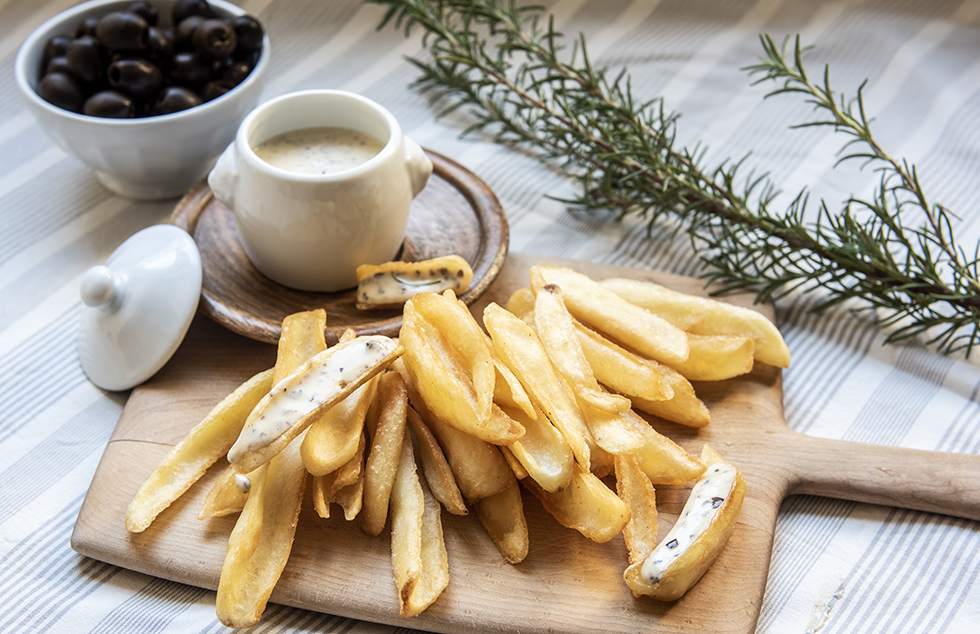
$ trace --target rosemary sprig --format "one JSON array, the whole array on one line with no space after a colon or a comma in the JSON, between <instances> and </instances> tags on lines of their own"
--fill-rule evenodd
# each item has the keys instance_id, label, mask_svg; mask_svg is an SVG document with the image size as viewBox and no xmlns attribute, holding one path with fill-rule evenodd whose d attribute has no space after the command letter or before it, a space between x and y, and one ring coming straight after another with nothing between
<instances>
[{"instance_id":1,"label":"rosemary sprig","mask_svg":"<svg viewBox=\"0 0 980 634\"><path fill-rule=\"evenodd\" d=\"M701 149L675 148L676 114L666 110L662 99L639 102L632 95L629 75L624 71L612 77L589 61L584 35L575 40L569 55L551 17L542 25L543 9L503 0L369 0L389 7L381 26L393 22L407 33L419 26L432 59L412 61L422 73L416 84L436 101L448 102L443 115L465 106L475 122L463 132L481 131L501 142L521 146L547 161L556 161L582 185L581 196L567 202L586 208L641 215L651 228L667 217L679 220L708 269L705 277L726 290L754 288L760 301L783 296L794 289L824 289L816 311L856 298L877 311L890 343L921 336L941 351L969 353L980 338L980 244L971 257L955 243L951 211L928 201L914 166L889 156L874 139L863 103L863 85L852 100L832 91L827 68L822 83L813 83L804 70L799 39L791 57L768 36L761 36L765 57L747 69L760 82L780 82L771 94L800 93L826 117L800 126L829 125L849 137L839 160L864 159L878 171L880 179L871 201L850 198L836 214L822 201L813 219L807 219L808 192L804 190L781 212L773 211L777 191L767 176L742 175L744 160L726 162L715 168L705 168Z\"/></svg>"}]
</instances>

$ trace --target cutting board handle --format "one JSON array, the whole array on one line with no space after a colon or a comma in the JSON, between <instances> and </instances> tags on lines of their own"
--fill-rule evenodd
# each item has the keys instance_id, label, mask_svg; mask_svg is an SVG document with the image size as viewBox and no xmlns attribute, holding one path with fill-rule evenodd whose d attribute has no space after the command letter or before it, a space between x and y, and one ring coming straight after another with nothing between
<instances>
[{"instance_id":1,"label":"cutting board handle","mask_svg":"<svg viewBox=\"0 0 980 634\"><path fill-rule=\"evenodd\" d=\"M949 453L876 445L806 436L790 430L787 444L792 450L792 470L787 494L807 494L936 513L980 521L980 455Z\"/></svg>"}]
</instances>

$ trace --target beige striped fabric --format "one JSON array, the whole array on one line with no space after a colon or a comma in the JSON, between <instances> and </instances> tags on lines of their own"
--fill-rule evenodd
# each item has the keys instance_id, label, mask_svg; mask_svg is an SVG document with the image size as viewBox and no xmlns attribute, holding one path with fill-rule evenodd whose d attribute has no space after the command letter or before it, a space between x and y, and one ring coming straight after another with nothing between
<instances>
[{"instance_id":1,"label":"beige striped fabric","mask_svg":"<svg viewBox=\"0 0 980 634\"><path fill-rule=\"evenodd\" d=\"M165 221L175 201L139 204L103 190L89 170L50 141L23 105L14 85L13 62L20 42L46 19L76 3L71 0L0 0L0 457L0 632L97 633L216 633L225 631L214 615L214 593L161 580L81 557L70 550L69 536L84 494L127 396L99 391L84 377L75 350L81 276L140 228ZM562 32L586 34L594 64L629 69L637 97L663 95L668 106L681 112L677 141L686 145L705 144L710 162L745 155L790 195L805 186L835 207L850 194L870 194L878 177L855 166L833 169L841 140L826 128L788 129L813 115L809 106L791 95L764 100L765 86L753 86L742 68L761 56L758 33L799 34L816 48L809 59L814 72L829 62L835 86L852 93L867 77L867 102L883 145L918 165L927 190L958 215L955 228L962 245L977 244L980 228L980 0L544 0ZM301 88L342 88L362 93L389 108L414 140L463 164L491 185L508 212L511 250L696 275L700 266L686 239L652 233L640 219L617 223L573 214L556 200L576 191L560 171L475 135L460 139L465 116L436 120L434 108L410 85L417 73L404 56L425 55L420 41L392 28L376 31L384 9L353 0L240 0L239 5L262 20L272 38L274 53L263 100ZM973 634L980 620L980 524L955 518L815 497L792 497L781 507L768 584L756 631L763 633ZM786 417L791 428L815 436L958 453L980 454L980 368L962 359L941 356L920 345L882 347L883 335L868 320L845 311L813 315L811 298L790 296L776 306L794 361L784 375ZM384 633L408 630L271 605L256 632Z\"/></svg>"}]
</instances>

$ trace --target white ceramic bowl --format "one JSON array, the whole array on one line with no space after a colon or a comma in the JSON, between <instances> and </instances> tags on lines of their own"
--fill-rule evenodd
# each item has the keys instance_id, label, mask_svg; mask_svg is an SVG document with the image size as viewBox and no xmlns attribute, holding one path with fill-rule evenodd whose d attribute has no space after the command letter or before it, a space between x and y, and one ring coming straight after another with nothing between
<instances>
[{"instance_id":1,"label":"white ceramic bowl","mask_svg":"<svg viewBox=\"0 0 980 634\"><path fill-rule=\"evenodd\" d=\"M240 123L257 102L269 64L270 50L269 36L265 34L261 56L253 70L243 82L224 95L194 108L166 115L132 119L109 119L76 114L48 103L37 94L36 87L39 82L44 46L53 35L73 35L77 24L89 15L101 15L124 8L132 0L93 0L58 14L43 24L28 37L20 48L15 63L15 73L18 89L50 139L94 169L98 180L113 192L136 199L161 199L180 196L209 172L217 157L233 140ZM240 15L246 12L224 0L208 0L216 16ZM161 12L160 24L169 25L174 0L152 0Z\"/></svg>"}]
</instances>

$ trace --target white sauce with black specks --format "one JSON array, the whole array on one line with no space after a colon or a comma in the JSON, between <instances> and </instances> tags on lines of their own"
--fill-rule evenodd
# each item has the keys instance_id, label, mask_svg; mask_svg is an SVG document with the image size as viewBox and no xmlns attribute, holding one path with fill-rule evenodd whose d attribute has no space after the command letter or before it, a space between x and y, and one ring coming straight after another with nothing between
<instances>
[{"instance_id":1,"label":"white sauce with black specks","mask_svg":"<svg viewBox=\"0 0 980 634\"><path fill-rule=\"evenodd\" d=\"M240 493L244 494L248 494L250 490L251 483L249 478L241 474L235 474L235 483L236 487Z\"/></svg>"},{"instance_id":2,"label":"white sauce with black specks","mask_svg":"<svg viewBox=\"0 0 980 634\"><path fill-rule=\"evenodd\" d=\"M417 269L413 271L397 272L389 271L377 273L360 281L358 287L358 303L366 305L403 303L418 293L429 292L439 293L448 289L457 290L461 288L464 272L457 268L442 266L426 270Z\"/></svg>"},{"instance_id":3,"label":"white sauce with black specks","mask_svg":"<svg viewBox=\"0 0 980 634\"><path fill-rule=\"evenodd\" d=\"M644 561L641 571L642 579L651 585L659 582L670 565L682 556L689 546L709 528L719 509L730 496L734 488L737 470L734 466L722 463L711 465L692 489L690 497L672 530Z\"/></svg>"},{"instance_id":4,"label":"white sauce with black specks","mask_svg":"<svg viewBox=\"0 0 980 634\"><path fill-rule=\"evenodd\" d=\"M335 398L338 393L376 366L395 350L397 344L389 338L380 336L359 337L346 344L339 344L325 360L304 372L287 376L272 389L272 396L265 410L245 427L228 454L228 460L233 463L238 462L246 452L257 450L267 445L324 403Z\"/></svg>"},{"instance_id":5,"label":"white sauce with black specks","mask_svg":"<svg viewBox=\"0 0 980 634\"><path fill-rule=\"evenodd\" d=\"M366 133L351 129L334 127L300 129L283 133L265 141L254 148L255 154L269 164L291 172L319 175L330 174L347 170L367 162L381 151L385 145L380 140Z\"/></svg>"}]
</instances>

